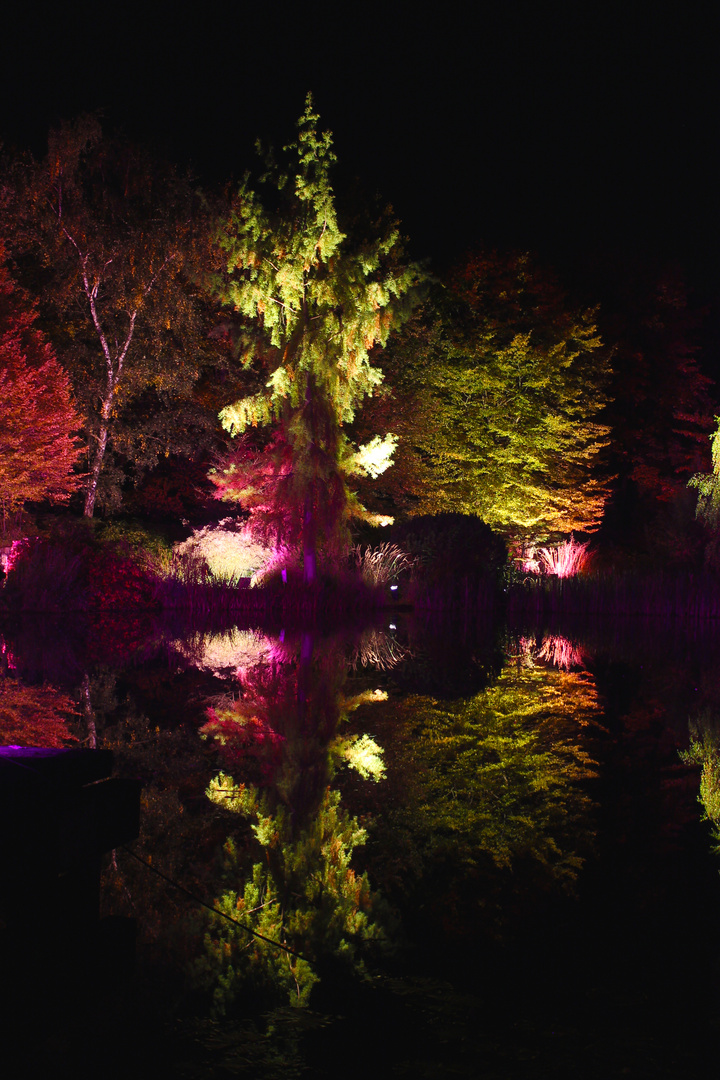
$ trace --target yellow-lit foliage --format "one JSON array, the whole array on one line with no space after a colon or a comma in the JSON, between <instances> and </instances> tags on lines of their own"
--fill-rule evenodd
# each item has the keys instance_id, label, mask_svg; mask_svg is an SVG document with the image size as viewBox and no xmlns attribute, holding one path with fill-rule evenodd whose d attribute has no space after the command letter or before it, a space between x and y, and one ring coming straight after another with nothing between
<instances>
[{"instance_id":1,"label":"yellow-lit foliage","mask_svg":"<svg viewBox=\"0 0 720 1080\"><path fill-rule=\"evenodd\" d=\"M320 957L330 955L359 963L358 947L383 935L372 914L373 898L366 875L358 875L349 864L355 848L365 842L366 832L341 808L339 794L328 789L318 810L297 835L294 831L290 812L283 805L272 811L268 796L234 781L223 773L209 786L208 796L213 802L248 818L257 843L264 850L262 860L255 862L249 873L244 873L237 847L231 838L225 844L225 873L229 888L214 902L217 908L244 926L247 930L213 914L205 941L206 956L198 967L207 984L213 987L214 1007L222 1015L242 991L266 994L271 999L280 991L295 1006L307 1006L311 990L318 977L313 965ZM292 949L292 953L278 949L247 932L252 931Z\"/></svg>"},{"instance_id":2,"label":"yellow-lit foliage","mask_svg":"<svg viewBox=\"0 0 720 1080\"><path fill-rule=\"evenodd\" d=\"M507 666L496 683L473 698L446 703L426 697L410 697L399 706L399 719L409 729L415 788L408 810L408 827L421 836L420 843L427 852L446 853L471 864L488 855L499 868L511 868L519 861L537 863L552 877L569 883L575 878L591 836L591 800L584 783L595 775L595 762L582 744L586 728L597 721L599 707L595 688L590 675L515 664Z\"/></svg>"},{"instance_id":3,"label":"yellow-lit foliage","mask_svg":"<svg viewBox=\"0 0 720 1080\"><path fill-rule=\"evenodd\" d=\"M609 489L600 453L608 442L609 429L602 413L608 400L609 354L599 338L593 310L572 310L550 275L539 269L528 255L505 256L488 252L468 259L446 288L438 289L422 313L405 328L383 364L394 393L392 405L405 473L403 484L414 492L414 513L458 512L476 515L510 539L544 542L574 531L589 531L598 525ZM404 492L388 491L403 506ZM396 478L390 475L383 485L391 487Z\"/></svg>"},{"instance_id":4,"label":"yellow-lit foliage","mask_svg":"<svg viewBox=\"0 0 720 1080\"><path fill-rule=\"evenodd\" d=\"M702 770L700 779L699 800L702 804L708 819L715 823L717 836L720 841L720 789L720 726L712 713L704 713L690 723L690 733L691 739L689 749L681 755L686 762L700 765Z\"/></svg>"}]
</instances>

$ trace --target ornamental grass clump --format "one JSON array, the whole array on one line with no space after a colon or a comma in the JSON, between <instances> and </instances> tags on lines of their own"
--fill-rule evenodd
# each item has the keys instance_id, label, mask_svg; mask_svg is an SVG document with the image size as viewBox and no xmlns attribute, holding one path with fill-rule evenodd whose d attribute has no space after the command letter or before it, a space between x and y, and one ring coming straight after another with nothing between
<instances>
[{"instance_id":1,"label":"ornamental grass clump","mask_svg":"<svg viewBox=\"0 0 720 1080\"><path fill-rule=\"evenodd\" d=\"M562 578L572 577L586 569L589 561L589 542L581 543L572 536L558 545L530 549L524 553L523 569L527 572L534 573L541 573Z\"/></svg>"},{"instance_id":2,"label":"ornamental grass clump","mask_svg":"<svg viewBox=\"0 0 720 1080\"><path fill-rule=\"evenodd\" d=\"M364 582L372 587L378 587L395 582L401 573L410 571L416 566L417 560L405 552L395 544L389 543L385 543L375 548L368 546L363 550L359 544L351 550L351 557Z\"/></svg>"}]
</instances>

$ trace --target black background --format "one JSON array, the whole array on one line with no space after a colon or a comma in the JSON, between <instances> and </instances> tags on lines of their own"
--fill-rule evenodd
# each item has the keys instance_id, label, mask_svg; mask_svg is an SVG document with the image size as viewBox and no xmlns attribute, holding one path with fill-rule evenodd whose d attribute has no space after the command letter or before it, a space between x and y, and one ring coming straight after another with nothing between
<instances>
[{"instance_id":1,"label":"black background","mask_svg":"<svg viewBox=\"0 0 720 1080\"><path fill-rule=\"evenodd\" d=\"M509 3L439 4L423 15L418 4L276 5L192 3L188 9L162 3L124 4L25 5L5 17L0 57L0 133L6 144L43 152L49 126L84 110L103 109L108 127L123 127L132 138L150 141L181 164L190 163L202 184L237 177L254 164L253 145L258 135L279 145L291 137L307 91L312 90L323 124L333 130L339 162L337 184L355 177L394 206L417 257L430 257L438 269L480 244L535 250L556 266L569 286L587 284L599 300L614 268L633 260L681 264L692 286L707 300L717 288L718 9L713 3Z\"/></svg>"}]
</instances>

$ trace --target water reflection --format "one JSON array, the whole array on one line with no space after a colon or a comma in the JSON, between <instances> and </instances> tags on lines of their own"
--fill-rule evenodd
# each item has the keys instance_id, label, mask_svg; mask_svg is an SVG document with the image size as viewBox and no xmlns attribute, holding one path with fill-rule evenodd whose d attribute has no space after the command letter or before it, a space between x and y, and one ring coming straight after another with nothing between
<instances>
[{"instance_id":1,"label":"water reflection","mask_svg":"<svg viewBox=\"0 0 720 1080\"><path fill-rule=\"evenodd\" d=\"M698 798L703 807L706 817L712 824L713 837L716 851L720 852L720 723L714 710L707 708L690 720L689 726L690 742L689 748L681 756L686 763L697 765L701 768Z\"/></svg>"},{"instance_id":2,"label":"water reflection","mask_svg":"<svg viewBox=\"0 0 720 1080\"><path fill-rule=\"evenodd\" d=\"M76 740L69 726L77 711L77 705L68 695L51 686L27 686L16 678L4 673L0 677L0 745L7 746L40 747L63 747Z\"/></svg>"},{"instance_id":3,"label":"water reflection","mask_svg":"<svg viewBox=\"0 0 720 1080\"><path fill-rule=\"evenodd\" d=\"M614 1075L640 1061L650 1039L634 1004L665 1017L688 999L685 945L672 952L673 927L687 926L685 896L693 910L699 892L687 874L689 829L696 826L697 773L677 760L693 715L692 747L708 817L720 822L720 739L715 721L718 678L717 646L653 627L645 643L636 629L614 626L604 641L557 627L517 632L499 653L502 628L444 627L436 642L431 625L399 622L396 630L369 628L363 637L236 627L212 634L155 628L149 643L119 659L97 643L88 651L74 645L84 635L8 631L0 695L4 741L40 743L44 737L113 748L119 773L143 779L143 831L135 851L195 896L269 939L269 943L202 909L119 850L104 866L104 912L137 918L140 1010L202 1018L210 1005L255 1027L233 1028L237 1058L252 1062L276 1040L285 1002L311 1006L293 1013L332 1027L336 1013L349 1021L361 993L371 995L372 1008L357 1006L352 1045L367 1040L366 1061L384 1052L366 1017L389 1017L382 1030L395 1041L400 1075L442 1074L451 1054L458 1075L477 1075L476 1053L489 1054L488 1074L504 1075L514 1039L553 1076L548 1032L562 1033L575 1068L585 1061L587 1045L603 1047L594 1075Z\"/></svg>"},{"instance_id":4,"label":"water reflection","mask_svg":"<svg viewBox=\"0 0 720 1080\"><path fill-rule=\"evenodd\" d=\"M242 994L272 1002L280 990L294 1004L305 1005L321 971L330 958L361 969L367 946L385 937L375 913L378 906L366 873L359 873L350 865L354 850L365 842L366 832L342 805L340 792L332 786L337 770L347 764L369 781L383 778L382 750L367 734L346 736L342 727L352 709L383 696L372 692L346 694L349 666L345 642L334 639L318 641L307 632L294 643L276 642L259 664L238 670L238 698L224 707L212 707L201 733L218 741L221 756L235 775L222 772L209 784L208 795L213 804L240 816L250 827L253 842L242 846L232 834L224 844L223 888L214 905L237 922L213 916L205 940L205 956L199 967L206 985L212 986L215 1006L222 1013ZM373 649L386 663L393 652L374 636Z\"/></svg>"}]
</instances>

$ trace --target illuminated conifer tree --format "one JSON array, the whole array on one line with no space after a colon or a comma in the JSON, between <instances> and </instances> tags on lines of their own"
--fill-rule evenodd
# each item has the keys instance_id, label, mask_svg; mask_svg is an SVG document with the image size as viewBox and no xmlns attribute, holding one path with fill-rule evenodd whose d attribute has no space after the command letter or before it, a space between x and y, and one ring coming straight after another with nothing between
<instances>
[{"instance_id":1,"label":"illuminated conifer tree","mask_svg":"<svg viewBox=\"0 0 720 1080\"><path fill-rule=\"evenodd\" d=\"M224 427L235 436L254 426L277 424L278 430L268 453L255 466L241 457L221 481L225 496L233 494L264 517L284 542L302 547L305 583L316 579L318 553L335 554L345 546L347 519L364 511L348 488L347 478L353 474L378 475L388 467L395 443L394 436L375 437L359 448L351 443L342 428L353 419L358 406L382 381L382 372L370 362L370 349L385 343L390 332L411 310L420 279L419 267L404 262L397 227L388 221L374 239L351 242L339 227L329 172L335 160L330 132L318 132L318 118L309 95L298 123L298 140L285 148L289 163L285 171L269 157L263 183L273 196L263 201L245 180L217 237L225 258L225 270L212 282L219 299L242 315L247 331L243 361L247 366L258 360L268 367L269 377L263 391L227 406L220 415Z\"/></svg>"}]
</instances>

